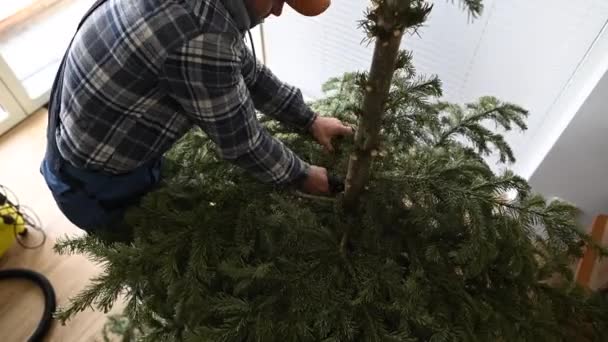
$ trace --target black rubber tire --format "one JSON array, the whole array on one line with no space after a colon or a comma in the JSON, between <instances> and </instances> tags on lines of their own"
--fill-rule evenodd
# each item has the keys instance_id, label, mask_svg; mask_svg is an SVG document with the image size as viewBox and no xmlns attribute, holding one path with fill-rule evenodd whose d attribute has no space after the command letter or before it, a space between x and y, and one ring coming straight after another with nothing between
<instances>
[{"instance_id":1,"label":"black rubber tire","mask_svg":"<svg viewBox=\"0 0 608 342\"><path fill-rule=\"evenodd\" d=\"M26 279L36 284L42 291L44 296L45 302L43 314L37 328L27 341L31 342L41 342L48 332L51 326L53 319L53 315L56 309L56 296L53 287L45 276L39 273L30 270L22 269L8 269L6 270L0 270L0 280L13 279Z\"/></svg>"}]
</instances>

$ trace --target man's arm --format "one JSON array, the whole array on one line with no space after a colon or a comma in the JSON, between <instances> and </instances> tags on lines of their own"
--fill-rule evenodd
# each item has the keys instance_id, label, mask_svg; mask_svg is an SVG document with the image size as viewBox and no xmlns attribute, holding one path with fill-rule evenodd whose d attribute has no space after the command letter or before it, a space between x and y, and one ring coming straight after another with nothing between
<instances>
[{"instance_id":1,"label":"man's arm","mask_svg":"<svg viewBox=\"0 0 608 342\"><path fill-rule=\"evenodd\" d=\"M260 125L256 117L254 105L241 71L242 67L239 52L243 44L240 38L225 34L205 34L191 40L168 56L164 65L166 78L172 96L183 108L193 121L199 125L216 144L222 157L245 169L261 181L269 183L284 184L306 177L310 166L279 141L270 136ZM306 125L311 118L301 118L299 124Z\"/></svg>"},{"instance_id":2,"label":"man's arm","mask_svg":"<svg viewBox=\"0 0 608 342\"><path fill-rule=\"evenodd\" d=\"M301 91L299 89L282 82L265 66L256 60L248 48L244 46L241 52L243 65L242 70L244 78L256 108L265 114L299 131L304 132L308 131L316 117L316 115L304 101Z\"/></svg>"},{"instance_id":3,"label":"man's arm","mask_svg":"<svg viewBox=\"0 0 608 342\"><path fill-rule=\"evenodd\" d=\"M345 126L340 120L333 118L318 116L306 105L300 90L281 82L270 70L256 60L250 51L243 47L243 74L252 98L257 109L287 125L292 127L302 132L310 132L317 141L329 151L333 151L332 139L337 136L347 136L353 133L352 128Z\"/></svg>"}]
</instances>

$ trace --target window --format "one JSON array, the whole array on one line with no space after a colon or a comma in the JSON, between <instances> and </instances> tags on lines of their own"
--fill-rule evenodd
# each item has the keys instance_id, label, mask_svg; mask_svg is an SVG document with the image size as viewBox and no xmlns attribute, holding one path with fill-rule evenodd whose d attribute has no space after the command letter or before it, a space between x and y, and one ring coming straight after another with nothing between
<instances>
[{"instance_id":1,"label":"window","mask_svg":"<svg viewBox=\"0 0 608 342\"><path fill-rule=\"evenodd\" d=\"M1 104L0 105L0 121L3 121L7 119L9 115L8 110L7 112Z\"/></svg>"},{"instance_id":2,"label":"window","mask_svg":"<svg viewBox=\"0 0 608 342\"><path fill-rule=\"evenodd\" d=\"M47 101L49 91L61 58L75 30L79 19L91 5L94 0L17 0L3 3L0 15L0 57L0 79L15 96L23 108L29 113L35 111Z\"/></svg>"},{"instance_id":3,"label":"window","mask_svg":"<svg viewBox=\"0 0 608 342\"><path fill-rule=\"evenodd\" d=\"M0 32L7 30L33 17L63 0L12 0L10 1L4 1L0 9Z\"/></svg>"},{"instance_id":4,"label":"window","mask_svg":"<svg viewBox=\"0 0 608 342\"><path fill-rule=\"evenodd\" d=\"M0 107L0 134L9 129L30 114L35 112L47 102L54 77L61 59L81 17L95 0L3 0L0 6Z\"/></svg>"}]
</instances>

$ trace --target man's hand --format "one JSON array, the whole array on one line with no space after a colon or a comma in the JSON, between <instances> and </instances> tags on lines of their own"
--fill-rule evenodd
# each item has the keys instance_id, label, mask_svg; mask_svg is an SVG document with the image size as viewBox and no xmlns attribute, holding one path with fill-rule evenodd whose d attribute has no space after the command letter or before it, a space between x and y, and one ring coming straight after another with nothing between
<instances>
[{"instance_id":1,"label":"man's hand","mask_svg":"<svg viewBox=\"0 0 608 342\"><path fill-rule=\"evenodd\" d=\"M345 125L339 120L335 118L318 116L315 120L310 128L311 133L318 143L325 147L328 152L332 152L334 150L332 144L332 138L340 136L348 136L353 134L353 129L350 127Z\"/></svg>"},{"instance_id":2,"label":"man's hand","mask_svg":"<svg viewBox=\"0 0 608 342\"><path fill-rule=\"evenodd\" d=\"M316 166L310 166L307 176L304 180L302 184L302 190L308 194L317 195L324 195L329 194L330 191L329 186L328 173L326 169L322 167Z\"/></svg>"}]
</instances>

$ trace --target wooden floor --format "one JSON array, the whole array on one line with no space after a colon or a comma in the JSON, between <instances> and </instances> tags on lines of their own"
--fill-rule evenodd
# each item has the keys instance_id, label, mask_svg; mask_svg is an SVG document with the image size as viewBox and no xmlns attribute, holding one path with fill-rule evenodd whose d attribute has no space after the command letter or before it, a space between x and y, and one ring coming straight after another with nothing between
<instances>
[{"instance_id":1,"label":"wooden floor","mask_svg":"<svg viewBox=\"0 0 608 342\"><path fill-rule=\"evenodd\" d=\"M0 269L20 267L35 270L45 275L55 288L58 305L64 304L84 287L89 279L99 273L100 269L82 256L59 256L53 252L52 247L57 237L83 233L64 218L57 208L39 172L39 165L44 153L45 145L46 111L41 111L31 117L14 129L0 138L0 159L2 163L0 170L0 184L8 187L17 195L21 204L31 207L40 217L49 238L42 248L34 250L26 250L15 244L10 251L0 258ZM42 312L43 300L42 295L37 288L24 281L1 281L0 286L0 342L17 342L26 341L36 326ZM47 341L102 341L100 332L105 322L105 317L103 313L88 311L81 314L64 326L55 323ZM35 235L27 239L36 239Z\"/></svg>"}]
</instances>

